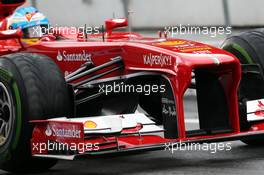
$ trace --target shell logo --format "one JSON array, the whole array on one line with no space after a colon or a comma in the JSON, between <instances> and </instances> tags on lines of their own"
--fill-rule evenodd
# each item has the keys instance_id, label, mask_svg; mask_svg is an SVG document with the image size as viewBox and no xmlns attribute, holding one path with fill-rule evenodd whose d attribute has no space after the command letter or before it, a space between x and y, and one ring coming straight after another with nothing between
<instances>
[{"instance_id":1,"label":"shell logo","mask_svg":"<svg viewBox=\"0 0 264 175\"><path fill-rule=\"evenodd\" d=\"M84 122L84 126L85 128L94 129L98 126L97 125L95 122L89 120L89 121Z\"/></svg>"}]
</instances>

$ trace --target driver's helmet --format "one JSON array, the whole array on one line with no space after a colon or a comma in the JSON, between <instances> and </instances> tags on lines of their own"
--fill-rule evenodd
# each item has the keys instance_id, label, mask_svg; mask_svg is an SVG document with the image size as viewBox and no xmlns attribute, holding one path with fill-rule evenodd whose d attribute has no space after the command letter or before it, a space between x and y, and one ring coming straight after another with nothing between
<instances>
[{"instance_id":1,"label":"driver's helmet","mask_svg":"<svg viewBox=\"0 0 264 175\"><path fill-rule=\"evenodd\" d=\"M49 20L41 13L35 8L33 7L24 7L26 8L21 8L15 11L7 20L7 28L10 29L16 29L21 28L23 32L23 38L27 38L29 39L36 38L40 38L45 34L48 32Z\"/></svg>"}]
</instances>

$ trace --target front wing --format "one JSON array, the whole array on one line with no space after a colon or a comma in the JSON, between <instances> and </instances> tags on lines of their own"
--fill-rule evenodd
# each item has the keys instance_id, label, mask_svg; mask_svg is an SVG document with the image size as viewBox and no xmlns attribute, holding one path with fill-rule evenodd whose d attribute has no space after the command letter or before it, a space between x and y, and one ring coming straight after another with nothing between
<instances>
[{"instance_id":1,"label":"front wing","mask_svg":"<svg viewBox=\"0 0 264 175\"><path fill-rule=\"evenodd\" d=\"M157 125L145 115L140 113L133 114L104 116L81 118L58 118L50 120L36 121L31 122L34 126L31 142L32 157L50 158L72 160L79 157L113 153L120 153L129 151L150 150L164 150L173 149L175 144L188 143L192 143L215 142L264 137L264 123L260 123L253 125L249 131L245 132L208 135L190 137L183 139L166 139L163 134L164 130L162 127Z\"/></svg>"}]
</instances>

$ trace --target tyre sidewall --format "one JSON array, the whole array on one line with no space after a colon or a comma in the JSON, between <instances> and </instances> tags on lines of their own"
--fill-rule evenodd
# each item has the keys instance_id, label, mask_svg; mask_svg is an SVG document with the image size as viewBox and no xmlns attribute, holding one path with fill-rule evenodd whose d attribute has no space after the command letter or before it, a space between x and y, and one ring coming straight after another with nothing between
<instances>
[{"instance_id":1,"label":"tyre sidewall","mask_svg":"<svg viewBox=\"0 0 264 175\"><path fill-rule=\"evenodd\" d=\"M224 43L222 46L223 49L233 54L236 52L242 55L240 56L235 55L239 60L241 64L254 64L258 62L257 57L257 56L254 51L248 43L241 38L237 37L239 36L233 36L235 37L228 38ZM242 54L243 53L245 54Z\"/></svg>"},{"instance_id":2,"label":"tyre sidewall","mask_svg":"<svg viewBox=\"0 0 264 175\"><path fill-rule=\"evenodd\" d=\"M25 129L30 129L28 123L28 118L26 114L26 110L27 102L23 98L23 93L25 96L25 91L23 82L21 77L17 70L15 65L7 59L0 59L0 80L8 90L12 99L15 113L14 114L14 122L10 132L11 132L10 136L4 145L0 147L0 167L5 166L8 162L13 161L12 159L14 155L21 156L21 151L27 155L29 152L29 140L30 136L26 134Z\"/></svg>"}]
</instances>

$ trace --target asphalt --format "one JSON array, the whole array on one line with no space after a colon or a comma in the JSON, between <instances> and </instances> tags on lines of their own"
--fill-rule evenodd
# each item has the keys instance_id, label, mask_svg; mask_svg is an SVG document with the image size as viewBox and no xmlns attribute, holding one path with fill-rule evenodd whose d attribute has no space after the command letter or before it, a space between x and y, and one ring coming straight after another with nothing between
<instances>
[{"instance_id":1,"label":"asphalt","mask_svg":"<svg viewBox=\"0 0 264 175\"><path fill-rule=\"evenodd\" d=\"M250 175L257 174L255 175L263 174L264 168L264 153L263 148L252 148L240 142L236 141L237 142L231 142L233 150L220 152L214 154L207 151L178 151L173 154L167 151L153 152L138 154L125 155L120 157L114 157L116 156L98 158L94 160L89 159L75 162L70 162L62 161L50 171L43 174L52 175L75 174L106 175L128 175L137 174L148 175L146 174L157 175L190 174L199 174L203 175L210 174L241 174Z\"/></svg>"},{"instance_id":2,"label":"asphalt","mask_svg":"<svg viewBox=\"0 0 264 175\"><path fill-rule=\"evenodd\" d=\"M86 158L74 161L59 161L59 163L49 171L41 174L42 175L58 175L71 174L84 175L88 174L93 175L141 175L139 174L146 175L150 174L152 175L197 174L205 175L214 174L228 174L255 175L263 174L264 170L264 147L251 147L239 141L224 143L230 146L231 150L227 149L214 151L206 149L192 150L189 149L177 150L172 153L172 151L166 150L151 152L132 153L123 155L111 155L92 158ZM195 102L195 95L192 91L187 93L185 100L186 124L186 128L191 129L195 129L198 125L196 118L197 116L197 110ZM213 40L207 40L209 44L218 45L224 40L221 38L216 38ZM1 175L9 174L5 172L0 171Z\"/></svg>"}]
</instances>

